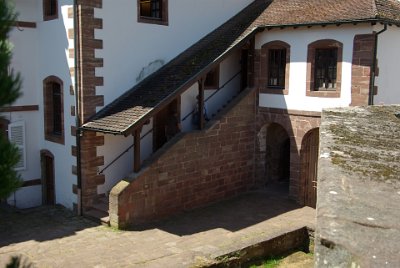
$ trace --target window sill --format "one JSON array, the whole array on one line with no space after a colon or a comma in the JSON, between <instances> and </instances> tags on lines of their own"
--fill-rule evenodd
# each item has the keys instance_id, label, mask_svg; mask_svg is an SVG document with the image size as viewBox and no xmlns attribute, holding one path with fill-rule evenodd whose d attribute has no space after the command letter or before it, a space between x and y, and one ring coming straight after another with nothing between
<instances>
[{"instance_id":1,"label":"window sill","mask_svg":"<svg viewBox=\"0 0 400 268\"><path fill-rule=\"evenodd\" d=\"M63 145L65 144L64 137L64 135L59 135L45 134L45 140L56 143Z\"/></svg>"},{"instance_id":2,"label":"window sill","mask_svg":"<svg viewBox=\"0 0 400 268\"><path fill-rule=\"evenodd\" d=\"M334 90L330 90L314 91L308 91L306 92L306 96L313 97L332 98L340 98L340 90L338 89Z\"/></svg>"},{"instance_id":3,"label":"window sill","mask_svg":"<svg viewBox=\"0 0 400 268\"><path fill-rule=\"evenodd\" d=\"M43 19L45 21L49 21L53 20L58 19L58 15L54 15L50 16L44 16Z\"/></svg>"},{"instance_id":4,"label":"window sill","mask_svg":"<svg viewBox=\"0 0 400 268\"><path fill-rule=\"evenodd\" d=\"M168 26L168 21L161 18L144 17L139 17L138 20L139 24L140 23L157 24L158 25Z\"/></svg>"},{"instance_id":5,"label":"window sill","mask_svg":"<svg viewBox=\"0 0 400 268\"><path fill-rule=\"evenodd\" d=\"M269 87L265 87L267 88L262 88L260 89L260 93L269 94L286 95L288 95L289 91L288 89L277 88Z\"/></svg>"}]
</instances>

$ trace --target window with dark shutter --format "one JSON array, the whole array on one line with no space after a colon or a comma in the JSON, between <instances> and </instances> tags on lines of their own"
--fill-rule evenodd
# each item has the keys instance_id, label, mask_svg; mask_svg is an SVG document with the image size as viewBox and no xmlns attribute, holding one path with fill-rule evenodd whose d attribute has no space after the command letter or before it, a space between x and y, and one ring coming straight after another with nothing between
<instances>
[{"instance_id":1,"label":"window with dark shutter","mask_svg":"<svg viewBox=\"0 0 400 268\"><path fill-rule=\"evenodd\" d=\"M45 21L50 20L56 19L58 16L58 5L57 0L43 0L43 18Z\"/></svg>"},{"instance_id":2,"label":"window with dark shutter","mask_svg":"<svg viewBox=\"0 0 400 268\"><path fill-rule=\"evenodd\" d=\"M167 6L168 0L138 0L138 20L139 22L159 24L166 25L168 24L168 8Z\"/></svg>"}]
</instances>

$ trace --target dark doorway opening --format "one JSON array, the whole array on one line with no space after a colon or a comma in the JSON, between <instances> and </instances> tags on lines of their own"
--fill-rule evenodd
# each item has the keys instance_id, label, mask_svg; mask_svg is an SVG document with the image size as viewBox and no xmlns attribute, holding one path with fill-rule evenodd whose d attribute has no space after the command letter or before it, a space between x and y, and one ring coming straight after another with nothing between
<instances>
[{"instance_id":1,"label":"dark doorway opening","mask_svg":"<svg viewBox=\"0 0 400 268\"><path fill-rule=\"evenodd\" d=\"M158 150L160 148L167 142L166 129L168 122L170 116L173 116L174 113L177 113L178 119L180 118L180 104L178 99L175 99L156 114L154 118L153 129L153 150L154 152Z\"/></svg>"},{"instance_id":2,"label":"dark doorway opening","mask_svg":"<svg viewBox=\"0 0 400 268\"><path fill-rule=\"evenodd\" d=\"M304 204L311 207L315 208L317 199L317 175L319 148L319 129L315 128L307 133L304 137L302 142L301 157L301 180L304 184Z\"/></svg>"},{"instance_id":3,"label":"dark doorway opening","mask_svg":"<svg viewBox=\"0 0 400 268\"><path fill-rule=\"evenodd\" d=\"M247 49L242 49L241 58L241 91L245 90L248 86L248 58L249 50Z\"/></svg>"},{"instance_id":4,"label":"dark doorway opening","mask_svg":"<svg viewBox=\"0 0 400 268\"><path fill-rule=\"evenodd\" d=\"M41 154L41 163L42 177L43 183L42 196L43 204L46 205L54 205L55 203L55 185L54 164L54 156L48 151L42 151Z\"/></svg>"},{"instance_id":5,"label":"dark doorway opening","mask_svg":"<svg viewBox=\"0 0 400 268\"><path fill-rule=\"evenodd\" d=\"M273 123L268 126L266 136L266 168L265 166L266 174L266 187L272 190L278 191L283 194L289 194L290 174L290 139L285 129L281 125Z\"/></svg>"}]
</instances>

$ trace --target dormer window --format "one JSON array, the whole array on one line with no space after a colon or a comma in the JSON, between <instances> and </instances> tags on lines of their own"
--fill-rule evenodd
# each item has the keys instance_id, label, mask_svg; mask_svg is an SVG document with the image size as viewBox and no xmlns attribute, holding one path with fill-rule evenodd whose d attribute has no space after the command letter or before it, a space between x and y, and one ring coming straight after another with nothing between
<instances>
[{"instance_id":1,"label":"dormer window","mask_svg":"<svg viewBox=\"0 0 400 268\"><path fill-rule=\"evenodd\" d=\"M56 19L58 18L58 5L57 0L43 0L43 17L44 21L46 21Z\"/></svg>"},{"instance_id":2,"label":"dormer window","mask_svg":"<svg viewBox=\"0 0 400 268\"><path fill-rule=\"evenodd\" d=\"M138 0L138 21L140 22L158 24L164 25L168 25L168 0Z\"/></svg>"}]
</instances>

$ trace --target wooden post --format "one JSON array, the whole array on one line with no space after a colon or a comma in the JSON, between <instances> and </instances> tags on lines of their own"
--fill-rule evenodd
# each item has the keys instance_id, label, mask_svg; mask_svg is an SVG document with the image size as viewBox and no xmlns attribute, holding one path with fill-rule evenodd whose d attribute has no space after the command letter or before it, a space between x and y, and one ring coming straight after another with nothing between
<instances>
[{"instance_id":1,"label":"wooden post","mask_svg":"<svg viewBox=\"0 0 400 268\"><path fill-rule=\"evenodd\" d=\"M200 130L204 129L204 123L205 125L204 118L204 79L203 78L198 81L199 92L198 97L198 103L199 111L198 109L199 115L199 128Z\"/></svg>"},{"instance_id":2,"label":"wooden post","mask_svg":"<svg viewBox=\"0 0 400 268\"><path fill-rule=\"evenodd\" d=\"M142 127L140 127L134 131L134 172L139 172L141 168L141 164L140 153L141 143L140 145L141 140L140 135Z\"/></svg>"}]
</instances>

